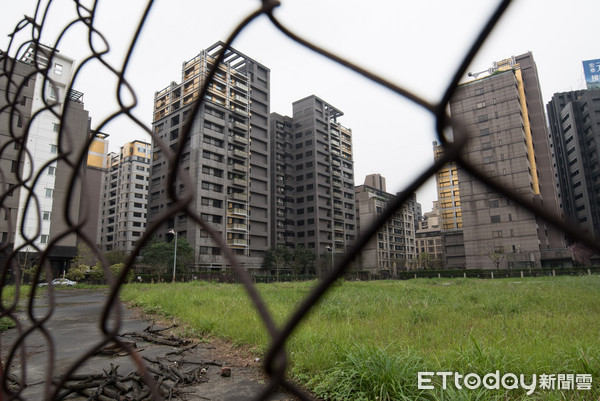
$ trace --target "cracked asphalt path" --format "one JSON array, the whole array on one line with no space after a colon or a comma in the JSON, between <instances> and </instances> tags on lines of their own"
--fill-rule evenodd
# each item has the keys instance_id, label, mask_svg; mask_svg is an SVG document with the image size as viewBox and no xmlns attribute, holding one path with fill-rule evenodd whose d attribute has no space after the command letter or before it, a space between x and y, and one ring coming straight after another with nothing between
<instances>
[{"instance_id":1,"label":"cracked asphalt path","mask_svg":"<svg viewBox=\"0 0 600 401\"><path fill-rule=\"evenodd\" d=\"M97 290L62 288L55 288L55 306L51 317L44 326L50 334L54 349L54 363L49 359L51 349L49 340L38 329L28 335L25 344L26 355L24 362L18 352L12 360L9 372L20 377L24 363L26 385L21 394L21 398L27 400L42 400L46 398L44 393L47 381L64 374L87 351L98 347L103 337L100 327L100 318L109 290ZM185 395L180 399L239 400L252 400L265 386L265 380L257 363L250 357L245 358L229 354L219 355L219 348L207 343L201 343L192 349L172 358L183 358L189 361L205 361L215 363L207 368L206 375L209 381L185 387ZM131 356L91 356L76 370L76 374L100 373L104 370L110 370L111 364L119 366L119 373L123 375L138 370ZM159 345L127 336L124 340L135 342L140 356L154 360L178 349L170 346ZM123 307L119 333L134 332L143 332L151 323L131 310ZM0 349L3 363L6 363L8 354L19 337L18 329L10 329L1 334ZM48 313L48 295L45 294L35 300L34 316L38 318ZM23 309L18 317L25 330L33 324ZM275 400L295 400L291 395L279 392L268 398ZM231 367L231 377L222 377L219 365ZM86 399L79 396L70 395L64 399Z\"/></svg>"}]
</instances>

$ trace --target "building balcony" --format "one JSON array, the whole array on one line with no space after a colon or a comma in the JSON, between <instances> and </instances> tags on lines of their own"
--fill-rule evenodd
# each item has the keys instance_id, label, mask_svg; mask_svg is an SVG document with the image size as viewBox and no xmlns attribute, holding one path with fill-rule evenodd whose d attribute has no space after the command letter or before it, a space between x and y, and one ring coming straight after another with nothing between
<instances>
[{"instance_id":1,"label":"building balcony","mask_svg":"<svg viewBox=\"0 0 600 401\"><path fill-rule=\"evenodd\" d=\"M212 93L216 94L220 96L225 96L225 92L216 88L211 85L208 87L208 91Z\"/></svg>"},{"instance_id":2,"label":"building balcony","mask_svg":"<svg viewBox=\"0 0 600 401\"><path fill-rule=\"evenodd\" d=\"M248 103L248 99L239 95L234 95L232 98L233 101L240 103L244 105L247 105Z\"/></svg>"},{"instance_id":3,"label":"building balcony","mask_svg":"<svg viewBox=\"0 0 600 401\"><path fill-rule=\"evenodd\" d=\"M234 129L244 130L244 131L248 130L248 125L235 121L230 123L230 127Z\"/></svg>"},{"instance_id":4,"label":"building balcony","mask_svg":"<svg viewBox=\"0 0 600 401\"><path fill-rule=\"evenodd\" d=\"M245 193L233 193L228 196L231 198L237 200L243 201L247 201L247 194Z\"/></svg>"},{"instance_id":5,"label":"building balcony","mask_svg":"<svg viewBox=\"0 0 600 401\"><path fill-rule=\"evenodd\" d=\"M234 85L237 88L246 91L248 91L248 86L245 85L238 81L236 81Z\"/></svg>"},{"instance_id":6,"label":"building balcony","mask_svg":"<svg viewBox=\"0 0 600 401\"><path fill-rule=\"evenodd\" d=\"M233 163L231 166L234 171L242 172L246 173L248 170L248 168L246 166L239 163Z\"/></svg>"},{"instance_id":7,"label":"building balcony","mask_svg":"<svg viewBox=\"0 0 600 401\"><path fill-rule=\"evenodd\" d=\"M236 142L244 144L247 144L248 142L247 138L240 135L233 135L233 140Z\"/></svg>"},{"instance_id":8,"label":"building balcony","mask_svg":"<svg viewBox=\"0 0 600 401\"><path fill-rule=\"evenodd\" d=\"M248 183L246 179L237 178L233 178L232 182L233 182L234 185L246 187Z\"/></svg>"},{"instance_id":9,"label":"building balcony","mask_svg":"<svg viewBox=\"0 0 600 401\"><path fill-rule=\"evenodd\" d=\"M248 215L248 211L246 209L236 208L229 208L228 211L229 214L233 215L246 216Z\"/></svg>"},{"instance_id":10,"label":"building balcony","mask_svg":"<svg viewBox=\"0 0 600 401\"><path fill-rule=\"evenodd\" d=\"M245 117L249 117L247 116L249 115L247 111L243 109L237 107L233 107L232 110L235 113Z\"/></svg>"},{"instance_id":11,"label":"building balcony","mask_svg":"<svg viewBox=\"0 0 600 401\"><path fill-rule=\"evenodd\" d=\"M247 247L248 244L247 239L244 239L236 238L234 239L228 239L227 242L228 246L233 247Z\"/></svg>"},{"instance_id":12,"label":"building balcony","mask_svg":"<svg viewBox=\"0 0 600 401\"><path fill-rule=\"evenodd\" d=\"M229 230L246 231L248 230L248 226L247 224L237 223L230 223L232 224L227 224L227 227Z\"/></svg>"},{"instance_id":13,"label":"building balcony","mask_svg":"<svg viewBox=\"0 0 600 401\"><path fill-rule=\"evenodd\" d=\"M236 149L234 149L229 151L229 154L237 157L245 159L248 157L248 153L242 150Z\"/></svg>"}]
</instances>

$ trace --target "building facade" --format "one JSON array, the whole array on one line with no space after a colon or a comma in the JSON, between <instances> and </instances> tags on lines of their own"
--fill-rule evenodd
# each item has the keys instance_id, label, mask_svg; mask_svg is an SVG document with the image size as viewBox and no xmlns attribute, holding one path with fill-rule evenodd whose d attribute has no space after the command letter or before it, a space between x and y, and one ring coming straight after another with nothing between
<instances>
[{"instance_id":1,"label":"building facade","mask_svg":"<svg viewBox=\"0 0 600 401\"><path fill-rule=\"evenodd\" d=\"M548 136L536 69L531 52L495 63L492 75L462 84L458 87L450 103L452 117L460 120L473 136L467 144L463 156L476 168L499 181L526 200L530 201L558 214L558 200L552 166ZM459 168L458 177L462 215L466 268L507 268L541 267L543 252L564 248L564 241L561 233L515 203L495 193L486 186Z\"/></svg>"},{"instance_id":2,"label":"building facade","mask_svg":"<svg viewBox=\"0 0 600 401\"><path fill-rule=\"evenodd\" d=\"M80 218L83 224L81 228L78 243L85 243L87 247L100 249L99 235L101 228L101 219L103 191L107 163L108 145L108 134L100 132L92 132L93 136L88 150L86 166L85 181L83 185L81 209Z\"/></svg>"},{"instance_id":3,"label":"building facade","mask_svg":"<svg viewBox=\"0 0 600 401\"><path fill-rule=\"evenodd\" d=\"M55 276L67 270L71 259L77 254L77 238L75 234L63 235L70 227L69 222L79 222L81 207L82 182L85 178L85 168L73 170L72 165L77 165L79 157L86 154L85 148L90 135L88 112L84 109L82 93L73 90L69 87L75 66L74 60L58 52L52 54L51 49L31 44L17 62L3 54L2 66L8 69L0 76L0 136L4 145L0 161L2 194L0 228L0 238L3 258L14 251L21 255L36 255L45 251ZM80 177L71 186L71 178L76 175ZM47 76L40 73L47 68Z\"/></svg>"},{"instance_id":4,"label":"building facade","mask_svg":"<svg viewBox=\"0 0 600 401\"><path fill-rule=\"evenodd\" d=\"M571 222L578 224L583 231L595 236L600 236L600 171L598 155L600 151L600 89L594 90L581 90L554 94L547 106L548 117L553 150L554 166L560 193L560 205L566 219Z\"/></svg>"},{"instance_id":5,"label":"building facade","mask_svg":"<svg viewBox=\"0 0 600 401\"><path fill-rule=\"evenodd\" d=\"M416 234L417 218L417 206L416 197L414 193L407 203L389 219L385 223L378 232L362 249L358 264L360 269L381 277L395 277L398 271L415 268L417 252ZM386 192L385 179L377 174L366 176L365 184L355 187L357 224L359 235L364 235L370 227L383 213L395 195ZM376 186L370 186L366 183L374 184Z\"/></svg>"},{"instance_id":6,"label":"building facade","mask_svg":"<svg viewBox=\"0 0 600 401\"><path fill-rule=\"evenodd\" d=\"M271 174L273 197L271 198L273 245L283 244L311 249L318 255L332 254L341 256L355 240L357 233L355 207L352 131L337 120L344 113L315 95L293 102L293 117L287 117L275 113L271 114L272 167Z\"/></svg>"},{"instance_id":7,"label":"building facade","mask_svg":"<svg viewBox=\"0 0 600 401\"><path fill-rule=\"evenodd\" d=\"M415 238L417 254L417 268L426 269L438 269L443 267L443 261L444 249L442 239L442 231L440 213L439 202L435 200L432 211L424 213L423 218L419 221L416 229Z\"/></svg>"},{"instance_id":8,"label":"building facade","mask_svg":"<svg viewBox=\"0 0 600 401\"><path fill-rule=\"evenodd\" d=\"M271 113L270 120L270 138L271 166L270 173L271 177L270 190L272 195L270 200L271 238L273 246L284 245L290 248L295 248L295 200L293 194L295 182L295 170L293 148L293 118L275 113Z\"/></svg>"},{"instance_id":9,"label":"building facade","mask_svg":"<svg viewBox=\"0 0 600 401\"><path fill-rule=\"evenodd\" d=\"M107 155L105 164L107 167L103 178L100 219L100 229L98 233L98 242L102 251L106 252L119 251L130 254L145 231L147 215L148 191L148 185L150 170L151 144L147 142L138 140L127 143L121 147L118 153L112 152Z\"/></svg>"},{"instance_id":10,"label":"building facade","mask_svg":"<svg viewBox=\"0 0 600 401\"><path fill-rule=\"evenodd\" d=\"M179 195L191 190L195 195L190 207L216 230L247 268L259 268L270 243L269 216L270 183L269 172L269 124L270 72L268 68L234 49L224 49L224 44L219 42L183 63L181 84L174 83L155 93L153 127L154 133L149 196L149 224L156 220L173 202L166 189L170 169L177 169L178 173L188 175L194 188L186 188L181 179L175 181L175 190ZM157 231L158 239L163 238L171 230L186 238L194 249L196 266L201 269L224 269L229 263L209 235L185 214L181 213L168 219ZM225 51L225 59L219 65L198 113L194 116L190 115L210 68L214 68L219 51ZM181 159L170 165L168 153L177 147L188 119L193 119L189 137L184 146Z\"/></svg>"}]
</instances>

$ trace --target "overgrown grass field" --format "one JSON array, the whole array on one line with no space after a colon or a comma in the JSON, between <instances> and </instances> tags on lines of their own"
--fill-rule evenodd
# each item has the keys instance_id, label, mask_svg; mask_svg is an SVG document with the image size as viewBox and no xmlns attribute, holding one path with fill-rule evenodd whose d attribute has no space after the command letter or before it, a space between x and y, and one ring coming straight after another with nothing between
<instances>
[{"instance_id":1,"label":"overgrown grass field","mask_svg":"<svg viewBox=\"0 0 600 401\"><path fill-rule=\"evenodd\" d=\"M562 277L482 280L472 279L422 279L405 281L339 282L313 310L286 344L293 364L290 375L320 397L336 400L454 399L501 400L511 399L528 400L597 400L600 395L600 276ZM231 340L235 344L250 346L257 354L267 349L269 340L263 325L241 285L195 282L170 284L130 284L123 288L122 299L148 312L174 318L186 325L189 334L200 336L210 335ZM457 390L452 384L442 391L440 377L434 378L434 390L417 389L417 371L488 374L497 371L504 373L524 374L528 384L533 374L591 374L593 378L592 390L537 390L529 396L524 389L490 390L482 387L474 390ZM316 282L294 282L256 285L276 321L281 325Z\"/></svg>"}]
</instances>

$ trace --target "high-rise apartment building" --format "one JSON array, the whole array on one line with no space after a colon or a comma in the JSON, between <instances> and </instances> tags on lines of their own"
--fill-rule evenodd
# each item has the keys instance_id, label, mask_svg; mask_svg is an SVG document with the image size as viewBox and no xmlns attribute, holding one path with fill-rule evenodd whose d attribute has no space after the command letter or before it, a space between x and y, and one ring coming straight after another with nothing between
<instances>
[{"instance_id":1,"label":"high-rise apartment building","mask_svg":"<svg viewBox=\"0 0 600 401\"><path fill-rule=\"evenodd\" d=\"M120 251L129 254L134 249L146 228L148 193L148 184L150 172L151 144L144 141L137 140L124 144L118 153L112 152L106 156L106 164L107 168L103 180L100 217L101 221L98 242L103 252Z\"/></svg>"},{"instance_id":2,"label":"high-rise apartment building","mask_svg":"<svg viewBox=\"0 0 600 401\"><path fill-rule=\"evenodd\" d=\"M544 206L547 210L559 213L558 204L544 112L536 67L530 52L495 64L491 75L459 85L450 103L452 117L460 120L473 135L464 151L464 157L479 170L501 182L524 199ZM545 252L564 247L562 234L539 218L488 188L485 184L474 179L459 167L458 171L466 263L466 268L502 268L541 267Z\"/></svg>"},{"instance_id":3,"label":"high-rise apartment building","mask_svg":"<svg viewBox=\"0 0 600 401\"><path fill-rule=\"evenodd\" d=\"M51 49L31 44L18 61L2 55L2 68L6 68L0 76L0 133L3 148L0 161L0 183L2 187L0 229L0 239L3 259L12 251L30 255L45 251L55 276L68 269L70 259L77 254L77 235L63 235L69 228L68 222L79 221L82 181L85 176L85 169L75 170L70 166L76 165L90 135L88 112L84 108L82 100L83 94L69 88L76 61L59 52L51 53ZM71 188L70 184L71 178L76 174L80 177ZM46 77L40 72L47 68Z\"/></svg>"},{"instance_id":4,"label":"high-rise apartment building","mask_svg":"<svg viewBox=\"0 0 600 401\"><path fill-rule=\"evenodd\" d=\"M246 267L259 268L270 244L269 213L270 186L269 181L269 124L270 70L233 48L223 49L224 44L219 42L183 63L181 83L174 83L155 93L153 130L161 142L153 141L149 197L149 225L174 202L168 197L167 182L170 169L177 169L180 174L188 174L194 187L188 189L179 178L175 184L176 192L192 191L195 195L191 208L217 231ZM186 238L196 251L195 262L199 268L222 269L229 263L221 256L221 251L202 228L182 213L169 219L158 231L158 237L162 238L171 230ZM217 66L216 72L198 113L194 117L190 113L210 68L214 68L218 52L225 50L225 60ZM162 144L168 148L176 149L184 127L190 117L193 121L189 138L185 143L181 159L171 166L165 154L169 149L161 148Z\"/></svg>"},{"instance_id":5,"label":"high-rise apartment building","mask_svg":"<svg viewBox=\"0 0 600 401\"><path fill-rule=\"evenodd\" d=\"M600 236L600 170L598 154L600 153L600 89L588 89L554 94L547 106L548 116L553 149L552 153L559 189L562 212L568 221L579 224L582 230L592 235Z\"/></svg>"},{"instance_id":6,"label":"high-rise apartment building","mask_svg":"<svg viewBox=\"0 0 600 401\"><path fill-rule=\"evenodd\" d=\"M275 113L271 114L271 129L272 189L271 207L273 244L284 244L312 249L319 255L330 254L343 254L356 238L357 230L356 226L352 138L352 131L337 120L344 114L339 110L316 96L312 95L293 103L293 117L282 116Z\"/></svg>"},{"instance_id":7,"label":"high-rise apartment building","mask_svg":"<svg viewBox=\"0 0 600 401\"><path fill-rule=\"evenodd\" d=\"M452 161L442 167L436 174L436 183L438 199L438 206L439 216L441 223L441 238L443 251L441 256L443 268L449 269L464 268L466 264L465 255L463 229L463 224L458 175L458 167L456 162ZM443 147L434 141L433 143L434 159L437 160L443 155Z\"/></svg>"},{"instance_id":8,"label":"high-rise apartment building","mask_svg":"<svg viewBox=\"0 0 600 401\"><path fill-rule=\"evenodd\" d=\"M416 242L416 216L417 210L416 195L413 194L407 203L389 219L385 223L374 237L362 248L358 263L360 269L382 277L394 277L399 270L414 267L417 253ZM390 193L386 192L385 179L378 174L367 175L364 185L355 186L357 223L359 235L363 235L384 211L395 196Z\"/></svg>"}]
</instances>

